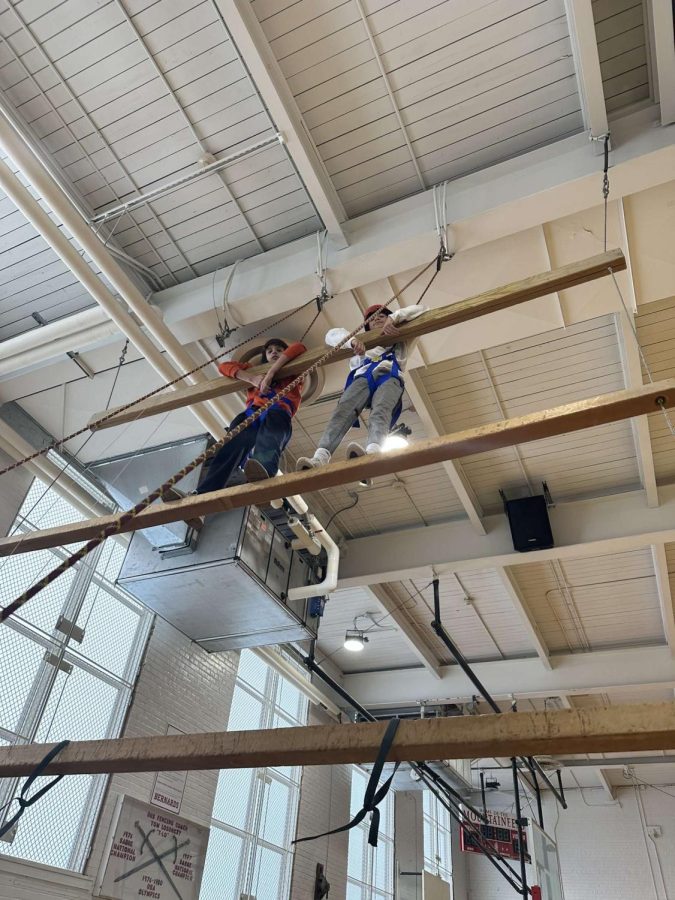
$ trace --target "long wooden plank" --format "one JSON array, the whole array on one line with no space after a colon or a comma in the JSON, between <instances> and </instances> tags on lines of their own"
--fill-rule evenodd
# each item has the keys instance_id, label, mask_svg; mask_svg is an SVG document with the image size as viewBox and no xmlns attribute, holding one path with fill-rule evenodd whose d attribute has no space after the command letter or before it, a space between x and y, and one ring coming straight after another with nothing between
<instances>
[{"instance_id":1,"label":"long wooden plank","mask_svg":"<svg viewBox=\"0 0 675 900\"><path fill-rule=\"evenodd\" d=\"M653 703L489 715L402 720L388 759L402 761L549 754L655 751L675 748L675 702ZM287 728L257 731L224 732L72 742L49 767L46 773L75 774L192 770L304 765L321 765L374 762L387 723L370 723ZM0 777L28 775L54 744L30 744L0 749Z\"/></svg>"},{"instance_id":2,"label":"long wooden plank","mask_svg":"<svg viewBox=\"0 0 675 900\"><path fill-rule=\"evenodd\" d=\"M289 474L264 481L188 497L173 503L152 505L128 523L123 530L131 531L203 515L213 514L244 506L265 504L274 499L313 492L340 485L356 483L363 479L396 473L507 446L524 443L648 413L659 410L658 399L665 408L675 406L675 378L627 391L619 391L436 438L421 441L401 449L330 464L321 468ZM97 537L103 527L115 520L116 516L108 516L67 525L0 539L0 556L69 544Z\"/></svg>"},{"instance_id":3,"label":"long wooden plank","mask_svg":"<svg viewBox=\"0 0 675 900\"><path fill-rule=\"evenodd\" d=\"M408 338L416 337L500 310L605 276L612 270L616 272L626 269L626 262L621 250L613 250L605 253L518 281L447 306L431 310L401 328L401 334ZM184 387L156 396L125 411L112 415L99 425L94 424L102 417L110 415L110 411L98 413L89 423L92 430L107 428L165 412L227 394L247 389L249 384L231 379L217 378L198 384ZM299 374L325 354L327 348L322 347L309 351L293 360L280 371L282 375L294 376ZM366 347L393 344L398 338L387 338L379 334L364 333L363 341ZM351 357L351 350L343 350L331 358L331 363ZM259 366L251 369L251 373L263 373L267 367Z\"/></svg>"}]
</instances>

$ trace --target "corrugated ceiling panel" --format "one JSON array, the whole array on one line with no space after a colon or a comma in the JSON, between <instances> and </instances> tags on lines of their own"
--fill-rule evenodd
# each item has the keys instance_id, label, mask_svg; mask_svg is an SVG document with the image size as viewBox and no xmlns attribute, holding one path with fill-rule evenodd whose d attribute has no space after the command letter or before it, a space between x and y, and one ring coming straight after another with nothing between
<instances>
[{"instance_id":1,"label":"corrugated ceiling panel","mask_svg":"<svg viewBox=\"0 0 675 900\"><path fill-rule=\"evenodd\" d=\"M122 3L73 0L52 3L22 3L0 14L0 32L6 39L0 58L0 85L95 212L196 168L205 152L219 158L274 133L274 128L233 47L212 0L126 0ZM164 278L173 272L172 281L185 279L317 230L321 226L310 200L282 146L263 153L264 163L247 167L247 159L179 193L184 210L170 194L171 224L163 220L162 213L144 209L118 223L119 244ZM190 203L208 191L210 203L203 209ZM236 203L229 196L222 179L231 187Z\"/></svg>"},{"instance_id":2,"label":"corrugated ceiling panel","mask_svg":"<svg viewBox=\"0 0 675 900\"><path fill-rule=\"evenodd\" d=\"M610 316L498 347L479 353L434 364L424 369L423 378L425 387L446 431L451 432L525 414L622 388L624 381L614 324ZM469 457L461 463L484 509L500 508L499 488L516 495L528 489L528 482L537 491L542 480L547 480L554 497L590 496L635 486L640 482L630 422L619 422L592 429Z\"/></svg>"},{"instance_id":3,"label":"corrugated ceiling panel","mask_svg":"<svg viewBox=\"0 0 675 900\"><path fill-rule=\"evenodd\" d=\"M650 97L650 91L643 7L641 0L593 0L593 10L606 106L608 113Z\"/></svg>"},{"instance_id":4,"label":"corrugated ceiling panel","mask_svg":"<svg viewBox=\"0 0 675 900\"><path fill-rule=\"evenodd\" d=\"M285 7L255 1L254 7L328 171L350 216L374 208L448 178L454 178L582 129L582 123L563 1L549 0L534 4L527 0L504 0L478 5L466 0L421 0L417 3L364 0L363 7L378 56L392 88L395 108L377 63L377 58L354 0L336 4L302 2ZM405 128L404 134L397 116L397 108ZM414 162L405 136L413 146Z\"/></svg>"},{"instance_id":5,"label":"corrugated ceiling panel","mask_svg":"<svg viewBox=\"0 0 675 900\"><path fill-rule=\"evenodd\" d=\"M317 658L319 662L326 656L344 672L366 671L393 668L420 667L421 661L388 619L376 600L365 589L353 588L334 592L330 597L320 624L317 651ZM358 627L364 630L371 629L368 633L368 642L362 652L355 653L343 649L345 631L353 627L355 617L368 612L373 613L375 621L381 621L382 628L373 627L373 619L363 618L357 621Z\"/></svg>"},{"instance_id":6,"label":"corrugated ceiling panel","mask_svg":"<svg viewBox=\"0 0 675 900\"><path fill-rule=\"evenodd\" d=\"M653 378L657 380L675 377L675 297L638 307L640 312L636 318L636 326L640 344ZM671 431L668 421L673 421L675 416L672 410L668 412L668 419L661 413L654 413L648 417L656 477L659 482L672 482L675 478L675 436ZM648 372L643 368L643 379L648 382Z\"/></svg>"},{"instance_id":7,"label":"corrugated ceiling panel","mask_svg":"<svg viewBox=\"0 0 675 900\"><path fill-rule=\"evenodd\" d=\"M443 575L440 580L441 615L444 626L463 654L471 661L532 656L535 652L524 634L521 620L493 570L463 572L458 580L452 575ZM429 624L433 616L433 593L427 581L411 581L392 583L398 598L424 634L428 634L436 652L445 663L453 662L445 647L433 633Z\"/></svg>"},{"instance_id":8,"label":"corrugated ceiling panel","mask_svg":"<svg viewBox=\"0 0 675 900\"><path fill-rule=\"evenodd\" d=\"M648 549L607 556L566 560L558 564L546 562L515 566L512 570L526 602L537 622L548 647L554 652L593 650L605 647L663 643L664 639L658 596L651 555Z\"/></svg>"}]
</instances>

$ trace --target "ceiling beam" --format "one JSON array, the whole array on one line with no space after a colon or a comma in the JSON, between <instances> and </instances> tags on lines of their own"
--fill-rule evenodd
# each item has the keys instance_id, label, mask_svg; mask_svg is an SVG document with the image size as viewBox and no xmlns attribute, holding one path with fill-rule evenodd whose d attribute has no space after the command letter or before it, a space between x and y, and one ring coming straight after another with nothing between
<instances>
[{"instance_id":1,"label":"ceiling beam","mask_svg":"<svg viewBox=\"0 0 675 900\"><path fill-rule=\"evenodd\" d=\"M631 419L631 424L641 482L645 495L646 502L649 507L659 506L659 498L649 424L647 415ZM625 311L615 313L615 321L618 343L626 388L632 389L643 384L641 359L634 330L634 322L629 322Z\"/></svg>"},{"instance_id":2,"label":"ceiling beam","mask_svg":"<svg viewBox=\"0 0 675 900\"><path fill-rule=\"evenodd\" d=\"M536 699L561 698L563 704L575 695L602 694L620 695L623 691L672 689L675 685L675 662L669 648L664 645L595 651L584 653L551 654L552 669L544 670L538 657L471 663L473 670L492 697L509 702L512 697L522 700L529 698ZM391 669L344 675L343 686L356 700L369 709L415 706L422 699L432 703L467 703L475 693L475 686L456 665L441 666L441 681L430 677L424 669L396 669L394 662Z\"/></svg>"},{"instance_id":3,"label":"ceiling beam","mask_svg":"<svg viewBox=\"0 0 675 900\"><path fill-rule=\"evenodd\" d=\"M621 250L612 250L607 252L501 286L447 306L431 309L401 327L397 336L388 337L376 332L364 332L361 339L367 348L381 345L388 346L398 341L410 339L434 332L539 298L559 289L572 287L605 277L609 271L622 271L626 264ZM89 427L108 428L214 398L249 389L250 383L219 377L199 384L185 386L165 394L159 394L143 402L124 407L120 411L106 410L94 416ZM285 365L278 374L283 377L300 375L313 365L325 365L350 358L353 354L351 349L345 348L331 353L323 346L304 353ZM267 372L267 364L249 369L249 375Z\"/></svg>"},{"instance_id":4,"label":"ceiling beam","mask_svg":"<svg viewBox=\"0 0 675 900\"><path fill-rule=\"evenodd\" d=\"M580 134L481 171L480 186L474 174L448 184L448 208L452 210L452 227L458 254L560 218L577 214L589 209L589 199L598 196L598 160L588 153L588 136ZM433 224L431 190L352 219L344 226L351 246L328 254L328 283L334 295L425 265L438 250L438 239ZM300 299L316 295L316 239L313 235L240 262L228 298L237 319L246 326L297 308ZM614 149L611 175L613 199L669 182L675 169L675 141L670 130L653 128L654 110L649 107L613 122ZM220 297L231 271L230 267L154 294L153 302L160 306L166 322L183 341L212 336L217 328L213 305L214 292Z\"/></svg>"},{"instance_id":5,"label":"ceiling beam","mask_svg":"<svg viewBox=\"0 0 675 900\"><path fill-rule=\"evenodd\" d=\"M399 633L428 672L436 679L440 679L441 660L437 657L424 638L422 632L418 626L410 620L405 611L405 607L395 598L391 596L389 589L386 585L375 585L363 589L374 600L396 627Z\"/></svg>"},{"instance_id":6,"label":"ceiling beam","mask_svg":"<svg viewBox=\"0 0 675 900\"><path fill-rule=\"evenodd\" d=\"M651 20L650 36L653 40L656 65L657 94L661 113L661 124L665 126L675 122L675 54L674 27L674 16L672 0L649 0L648 6Z\"/></svg>"},{"instance_id":7,"label":"ceiling beam","mask_svg":"<svg viewBox=\"0 0 675 900\"><path fill-rule=\"evenodd\" d=\"M516 580L512 573L504 567L496 567L496 572L499 582L506 592L514 608L519 616L530 641L545 669L551 669L552 665L549 651L534 616L528 607Z\"/></svg>"},{"instance_id":8,"label":"ceiling beam","mask_svg":"<svg viewBox=\"0 0 675 900\"><path fill-rule=\"evenodd\" d=\"M620 391L485 425L442 437L417 442L404 448L335 463L262 481L203 494L191 495L177 502L152 504L133 517L111 516L34 532L19 538L12 536L0 540L0 555L7 555L100 538L103 532L122 533L252 505L261 505L300 493L304 494L435 464L451 459L554 436L627 418L653 410L675 406L675 379L669 379L632 391Z\"/></svg>"},{"instance_id":9,"label":"ceiling beam","mask_svg":"<svg viewBox=\"0 0 675 900\"><path fill-rule=\"evenodd\" d=\"M584 752L612 752L668 749L675 745L675 702L653 704L598 707L587 709L401 720L386 759L394 761L480 758L484 757ZM45 770L45 774L79 774L241 768L299 765L323 765L374 762L378 756L388 723L341 724L249 731L204 733L71 742ZM30 775L54 744L31 744L0 748L0 778Z\"/></svg>"},{"instance_id":10,"label":"ceiling beam","mask_svg":"<svg viewBox=\"0 0 675 900\"><path fill-rule=\"evenodd\" d=\"M565 5L580 96L585 127L590 133L591 137L598 138L608 133L608 123L592 6L591 0L565 0Z\"/></svg>"},{"instance_id":11,"label":"ceiling beam","mask_svg":"<svg viewBox=\"0 0 675 900\"><path fill-rule=\"evenodd\" d=\"M664 635L673 656L675 656L675 618L666 551L664 543L658 542L651 547Z\"/></svg>"},{"instance_id":12,"label":"ceiling beam","mask_svg":"<svg viewBox=\"0 0 675 900\"><path fill-rule=\"evenodd\" d=\"M557 504L549 511L555 546L535 553L515 552L507 519L502 513L485 517L487 535L480 538L464 520L402 530L393 535L364 537L350 540L340 568L339 587L344 588L411 578L428 578L431 573L458 572L531 564L537 562L599 556L647 548L653 544L675 542L675 485L664 485L660 488L661 504L656 508L647 508L642 490Z\"/></svg>"},{"instance_id":13,"label":"ceiling beam","mask_svg":"<svg viewBox=\"0 0 675 900\"><path fill-rule=\"evenodd\" d=\"M266 38L249 0L215 0L215 4L236 48L278 131L282 133L288 152L309 195L335 246L343 249L348 243L342 224L347 218L343 205L328 175L283 74Z\"/></svg>"}]
</instances>

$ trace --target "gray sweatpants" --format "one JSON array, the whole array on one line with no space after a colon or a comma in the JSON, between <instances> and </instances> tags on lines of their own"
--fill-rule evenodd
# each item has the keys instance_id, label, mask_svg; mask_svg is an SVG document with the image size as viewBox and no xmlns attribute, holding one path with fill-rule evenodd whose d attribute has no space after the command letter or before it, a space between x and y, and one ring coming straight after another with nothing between
<instances>
[{"instance_id":1,"label":"gray sweatpants","mask_svg":"<svg viewBox=\"0 0 675 900\"><path fill-rule=\"evenodd\" d=\"M357 377L342 395L318 445L332 453L339 445L357 417L365 407L369 398L368 380L363 377ZM381 445L389 432L393 411L403 392L403 386L397 378L389 378L378 387L373 395L368 423L368 444L375 443Z\"/></svg>"}]
</instances>

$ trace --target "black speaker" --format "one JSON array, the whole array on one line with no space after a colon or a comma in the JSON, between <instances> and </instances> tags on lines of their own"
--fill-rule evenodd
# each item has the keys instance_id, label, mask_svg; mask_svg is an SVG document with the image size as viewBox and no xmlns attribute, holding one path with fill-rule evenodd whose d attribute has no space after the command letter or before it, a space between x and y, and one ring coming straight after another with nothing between
<instances>
[{"instance_id":1,"label":"black speaker","mask_svg":"<svg viewBox=\"0 0 675 900\"><path fill-rule=\"evenodd\" d=\"M509 522L514 547L515 551L524 552L550 548L554 546L554 542L549 519L546 498L543 494L514 500L504 500L505 509Z\"/></svg>"}]
</instances>

